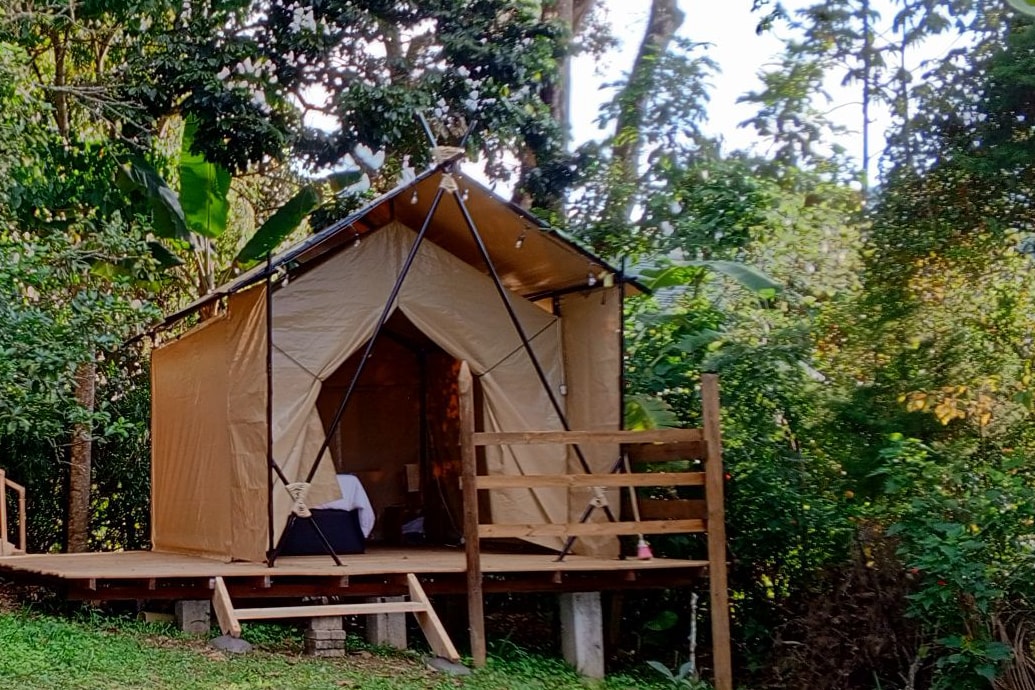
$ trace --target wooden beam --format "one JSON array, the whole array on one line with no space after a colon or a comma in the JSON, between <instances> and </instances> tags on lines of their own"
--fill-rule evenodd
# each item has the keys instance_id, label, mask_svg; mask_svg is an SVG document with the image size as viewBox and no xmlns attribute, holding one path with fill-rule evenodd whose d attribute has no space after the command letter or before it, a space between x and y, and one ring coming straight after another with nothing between
<instances>
[{"instance_id":1,"label":"wooden beam","mask_svg":"<svg viewBox=\"0 0 1035 690\"><path fill-rule=\"evenodd\" d=\"M214 591L212 601L212 606L223 634L236 638L241 637L241 626L235 614L234 608L225 584L222 577L215 577L214 582Z\"/></svg>"},{"instance_id":2,"label":"wooden beam","mask_svg":"<svg viewBox=\"0 0 1035 690\"><path fill-rule=\"evenodd\" d=\"M707 504L705 500L700 499L639 498L640 517L644 520L689 519L707 519Z\"/></svg>"},{"instance_id":3,"label":"wooden beam","mask_svg":"<svg viewBox=\"0 0 1035 690\"><path fill-rule=\"evenodd\" d=\"M700 486L705 484L705 474L701 472L671 473L655 472L657 473L567 475L563 474L543 475L504 475L482 476L477 478L477 489L500 489L546 487L577 488L590 487L651 487L674 486Z\"/></svg>"},{"instance_id":4,"label":"wooden beam","mask_svg":"<svg viewBox=\"0 0 1035 690\"><path fill-rule=\"evenodd\" d=\"M0 470L0 494L3 494L3 514L4 524L2 533L6 538L6 494L4 494L4 486L13 490L18 495L19 537L18 546L14 552L27 553L27 545L26 532L27 528L26 509L26 491L24 486L6 478L3 470Z\"/></svg>"},{"instance_id":5,"label":"wooden beam","mask_svg":"<svg viewBox=\"0 0 1035 690\"><path fill-rule=\"evenodd\" d=\"M461 363L458 383L459 393L459 410L462 475L463 526L465 539L467 595L470 640L473 663L477 667L483 667L486 663L487 654L485 632L483 583L480 549L479 528L477 458L473 438L475 431L474 400L473 381L467 361Z\"/></svg>"},{"instance_id":6,"label":"wooden beam","mask_svg":"<svg viewBox=\"0 0 1035 690\"><path fill-rule=\"evenodd\" d=\"M414 613L434 653L455 663L459 661L460 656L451 641L445 629L433 608L431 603L415 575L410 572L407 577L411 600L422 604L422 610Z\"/></svg>"},{"instance_id":7,"label":"wooden beam","mask_svg":"<svg viewBox=\"0 0 1035 690\"><path fill-rule=\"evenodd\" d=\"M716 374L703 374L702 379L702 400L704 431L709 451L705 463L708 522L707 539L708 547L710 605L716 690L733 690L726 552L726 539L724 517L724 474L720 422L720 407L718 382Z\"/></svg>"},{"instance_id":8,"label":"wooden beam","mask_svg":"<svg viewBox=\"0 0 1035 690\"><path fill-rule=\"evenodd\" d=\"M704 532L706 528L706 520L664 520L662 521L566 523L554 524L485 524L479 526L479 533L482 538L565 537L572 536L612 536L650 534L662 534Z\"/></svg>"},{"instance_id":9,"label":"wooden beam","mask_svg":"<svg viewBox=\"0 0 1035 690\"><path fill-rule=\"evenodd\" d=\"M6 508L7 500L7 485L5 471L0 468L0 556L10 555L8 547L7 530L7 512Z\"/></svg>"},{"instance_id":10,"label":"wooden beam","mask_svg":"<svg viewBox=\"0 0 1035 690\"><path fill-rule=\"evenodd\" d=\"M703 439L702 429L657 429L641 431L586 431L582 430L570 431L508 432L481 432L473 434L473 441L476 446L545 444L567 444L571 445L614 444L674 443L699 441Z\"/></svg>"},{"instance_id":11,"label":"wooden beam","mask_svg":"<svg viewBox=\"0 0 1035 690\"><path fill-rule=\"evenodd\" d=\"M707 458L707 444L703 441L689 441L691 442L659 443L626 443L623 448L628 454L631 463L638 464L668 462L676 460L693 460Z\"/></svg>"}]
</instances>

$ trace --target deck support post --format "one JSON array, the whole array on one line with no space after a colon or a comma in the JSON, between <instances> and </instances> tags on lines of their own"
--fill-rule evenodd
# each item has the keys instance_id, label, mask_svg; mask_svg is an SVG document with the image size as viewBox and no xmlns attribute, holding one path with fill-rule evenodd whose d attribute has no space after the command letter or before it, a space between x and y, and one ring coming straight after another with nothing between
<instances>
[{"instance_id":1,"label":"deck support post","mask_svg":"<svg viewBox=\"0 0 1035 690\"><path fill-rule=\"evenodd\" d=\"M603 618L600 592L583 592L581 593L563 593L559 595L561 631L563 656L578 672L587 677L599 679L604 677L605 667L603 636Z\"/></svg>"},{"instance_id":2,"label":"deck support post","mask_svg":"<svg viewBox=\"0 0 1035 690\"><path fill-rule=\"evenodd\" d=\"M181 631L192 634L207 634L211 626L211 602L207 600L181 600L174 603L174 612L176 623Z\"/></svg>"},{"instance_id":3,"label":"deck support post","mask_svg":"<svg viewBox=\"0 0 1035 690\"><path fill-rule=\"evenodd\" d=\"M724 512L724 485L725 479L722 456L718 378L716 374L702 374L702 389L703 431L707 447L707 456L705 460L705 478L707 517L707 539L709 567L710 612L713 644L713 659L716 690L733 690L726 553L727 549Z\"/></svg>"},{"instance_id":4,"label":"deck support post","mask_svg":"<svg viewBox=\"0 0 1035 690\"><path fill-rule=\"evenodd\" d=\"M304 647L306 655L320 657L344 657L346 652L345 643L346 635L342 616L323 616L310 618L304 636Z\"/></svg>"},{"instance_id":5,"label":"deck support post","mask_svg":"<svg viewBox=\"0 0 1035 690\"><path fill-rule=\"evenodd\" d=\"M461 455L462 469L463 528L465 541L468 617L472 660L476 667L484 667L487 655L485 632L483 585L481 565L479 524L476 449L473 442L475 423L473 379L467 361L461 363L458 381Z\"/></svg>"},{"instance_id":6,"label":"deck support post","mask_svg":"<svg viewBox=\"0 0 1035 690\"><path fill-rule=\"evenodd\" d=\"M406 613L378 613L367 616L366 633L367 642L373 645L389 647L400 650L407 650ZM405 602L406 597L401 596L372 597L368 601L372 603Z\"/></svg>"}]
</instances>

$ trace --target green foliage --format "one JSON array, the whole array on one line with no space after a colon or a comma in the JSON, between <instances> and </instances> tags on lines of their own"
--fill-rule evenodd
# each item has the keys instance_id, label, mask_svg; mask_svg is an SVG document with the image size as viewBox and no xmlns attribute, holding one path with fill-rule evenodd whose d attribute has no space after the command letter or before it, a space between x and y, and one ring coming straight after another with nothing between
<instances>
[{"instance_id":1,"label":"green foliage","mask_svg":"<svg viewBox=\"0 0 1035 690\"><path fill-rule=\"evenodd\" d=\"M287 236L291 234L320 203L322 197L314 185L306 185L298 193L279 208L262 224L237 255L236 261L243 263L253 262L273 251Z\"/></svg>"},{"instance_id":2,"label":"green foliage","mask_svg":"<svg viewBox=\"0 0 1035 690\"><path fill-rule=\"evenodd\" d=\"M231 173L221 165L207 161L203 154L194 150L194 142L197 130L197 121L190 117L184 124L179 162L179 200L186 226L192 232L210 238L220 237L227 229L229 206L227 197L230 189Z\"/></svg>"},{"instance_id":3,"label":"green foliage","mask_svg":"<svg viewBox=\"0 0 1035 690\"><path fill-rule=\"evenodd\" d=\"M23 685L41 690L76 688L119 690L146 687L160 690L187 687L200 689L235 688L281 688L287 690L330 690L345 686L365 690L445 690L456 687L456 678L429 671L417 655L393 653L386 658L361 654L334 660L298 658L296 653L257 651L241 656L225 656L163 628L97 617L75 623L50 617L21 614L0 614L0 637L6 653L0 659L0 683L9 686ZM559 690L657 688L666 686L623 676L614 676L602 682L586 680L560 661L532 655L510 645L492 652L488 665L463 680L463 687L472 689ZM276 630L264 630L263 636L276 641Z\"/></svg>"},{"instance_id":4,"label":"green foliage","mask_svg":"<svg viewBox=\"0 0 1035 690\"><path fill-rule=\"evenodd\" d=\"M705 690L708 686L696 676L696 671L692 662L686 662L674 673L669 668L657 661L650 660L646 663L653 669L663 676L669 683L668 687L685 690Z\"/></svg>"},{"instance_id":5,"label":"green foliage","mask_svg":"<svg viewBox=\"0 0 1035 690\"><path fill-rule=\"evenodd\" d=\"M948 449L940 454L916 440L895 436L882 454L887 462L881 472L889 505L883 511L894 520L887 532L898 540L898 554L914 578L915 590L910 596L908 614L921 621L930 638L926 655L934 659L934 688L984 688L1013 656L1010 641L1001 639L1002 624L1016 611L1031 612L1035 592L1027 575L1035 561L1035 483L1029 458L993 450L965 453Z\"/></svg>"}]
</instances>

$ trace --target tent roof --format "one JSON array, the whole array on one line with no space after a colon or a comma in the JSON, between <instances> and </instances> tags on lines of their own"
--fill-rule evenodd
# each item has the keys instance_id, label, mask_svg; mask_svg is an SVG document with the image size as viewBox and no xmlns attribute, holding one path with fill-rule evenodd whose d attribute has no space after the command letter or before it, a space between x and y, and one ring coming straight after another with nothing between
<instances>
[{"instance_id":1,"label":"tent roof","mask_svg":"<svg viewBox=\"0 0 1035 690\"><path fill-rule=\"evenodd\" d=\"M465 203L503 283L511 291L531 299L590 288L590 273L600 279L607 275L616 276L634 293L647 292L646 288L600 258L585 250L533 215L502 198L477 181L459 172L452 175L466 196ZM366 206L272 257L270 265L273 271L284 267L290 273L302 271L325 256L336 253L368 234L396 220L416 229L423 225L445 172L455 159L434 167L376 199ZM428 239L479 270L488 273L458 204L445 194L428 229ZM268 269L264 262L170 316L160 326L169 326L207 304L266 279Z\"/></svg>"}]
</instances>

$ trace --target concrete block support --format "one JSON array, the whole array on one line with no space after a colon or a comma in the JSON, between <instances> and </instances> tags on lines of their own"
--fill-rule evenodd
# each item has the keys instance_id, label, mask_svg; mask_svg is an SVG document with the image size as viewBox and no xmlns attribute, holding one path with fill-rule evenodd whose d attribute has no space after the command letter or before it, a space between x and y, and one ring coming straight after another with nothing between
<instances>
[{"instance_id":1,"label":"concrete block support","mask_svg":"<svg viewBox=\"0 0 1035 690\"><path fill-rule=\"evenodd\" d=\"M366 639L371 644L405 650L407 646L406 613L380 613L366 616ZM373 603L390 602L403 602L407 598L400 596L398 597L375 597L368 600Z\"/></svg>"},{"instance_id":2,"label":"concrete block support","mask_svg":"<svg viewBox=\"0 0 1035 690\"><path fill-rule=\"evenodd\" d=\"M343 618L339 616L328 616L310 618L304 637L304 647L306 655L321 657L340 657L345 656L346 649L345 645L346 633L343 627Z\"/></svg>"},{"instance_id":3,"label":"concrete block support","mask_svg":"<svg viewBox=\"0 0 1035 690\"><path fill-rule=\"evenodd\" d=\"M562 649L564 657L579 673L591 678L604 678L605 667L601 597L599 592L563 594L559 594Z\"/></svg>"},{"instance_id":4,"label":"concrete block support","mask_svg":"<svg viewBox=\"0 0 1035 690\"><path fill-rule=\"evenodd\" d=\"M207 634L211 626L211 602L207 600L181 600L174 603L174 613L177 626L184 632L192 634Z\"/></svg>"}]
</instances>

